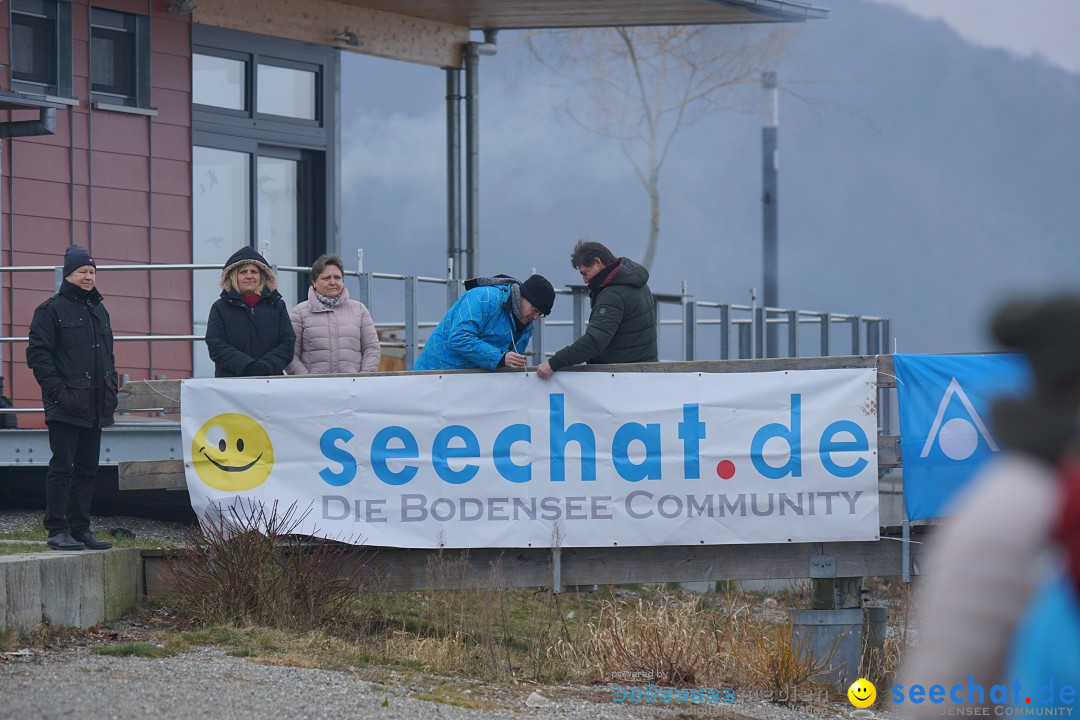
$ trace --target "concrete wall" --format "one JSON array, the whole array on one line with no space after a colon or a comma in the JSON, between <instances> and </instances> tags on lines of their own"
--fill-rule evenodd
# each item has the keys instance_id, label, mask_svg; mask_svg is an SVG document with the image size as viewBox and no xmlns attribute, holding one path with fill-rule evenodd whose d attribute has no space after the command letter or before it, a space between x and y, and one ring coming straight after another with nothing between
<instances>
[{"instance_id":1,"label":"concrete wall","mask_svg":"<svg viewBox=\"0 0 1080 720\"><path fill-rule=\"evenodd\" d=\"M105 621L117 618L136 607L142 595L143 581L141 552L136 549L114 549L107 551L29 553L0 556L0 633L11 628L20 633L31 631L47 618L54 626L87 628Z\"/></svg>"}]
</instances>

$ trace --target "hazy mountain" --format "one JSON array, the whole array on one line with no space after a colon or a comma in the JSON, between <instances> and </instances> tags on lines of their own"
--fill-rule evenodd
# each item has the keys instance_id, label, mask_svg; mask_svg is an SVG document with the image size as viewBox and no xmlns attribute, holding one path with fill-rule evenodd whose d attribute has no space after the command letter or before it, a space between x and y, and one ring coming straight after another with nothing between
<instances>
[{"instance_id":1,"label":"hazy mountain","mask_svg":"<svg viewBox=\"0 0 1080 720\"><path fill-rule=\"evenodd\" d=\"M853 1L834 7L828 21L807 23L777 72L785 92L781 100L781 305L804 309L891 317L900 351L923 352L985 349L984 316L1007 292L1076 285L1080 277L1080 77L1043 63L969 45L941 23L924 21L893 7ZM503 47L495 58L483 58L481 77L481 271L527 275L534 266L559 285L576 281L567 256L575 239L585 236L607 243L618 253L640 258L647 232L647 199L616 144L583 131L559 113L562 90L550 87L520 48ZM441 276L445 268L445 80L441 70L348 55L343 62L343 248L348 259L362 246L369 270ZM760 117L730 114L710 118L678 137L663 171L663 229L652 285L656 291L677 292L684 279L698 299L747 304L749 287L761 286ZM378 320L403 317L399 299L379 295Z\"/></svg>"}]
</instances>

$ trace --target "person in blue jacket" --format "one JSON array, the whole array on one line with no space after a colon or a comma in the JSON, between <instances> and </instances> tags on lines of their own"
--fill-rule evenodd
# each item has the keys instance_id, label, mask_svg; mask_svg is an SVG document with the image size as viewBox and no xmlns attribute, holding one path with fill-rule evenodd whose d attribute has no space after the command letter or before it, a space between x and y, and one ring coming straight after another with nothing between
<instances>
[{"instance_id":1,"label":"person in blue jacket","mask_svg":"<svg viewBox=\"0 0 1080 720\"><path fill-rule=\"evenodd\" d=\"M555 297L554 289L548 280L539 275L533 275L523 282L504 276L471 280L466 283L467 290L447 312L431 335L413 366L413 370L521 368L525 366L526 360L524 353L532 334L532 323L551 312Z\"/></svg>"},{"instance_id":2,"label":"person in blue jacket","mask_svg":"<svg viewBox=\"0 0 1080 720\"><path fill-rule=\"evenodd\" d=\"M277 277L264 257L248 245L237 250L224 265L220 283L222 290L220 297L212 306L209 315L206 336L207 350L215 365L215 377L237 377L281 375L293 357L295 338L287 306L277 289Z\"/></svg>"},{"instance_id":3,"label":"person in blue jacket","mask_svg":"<svg viewBox=\"0 0 1080 720\"><path fill-rule=\"evenodd\" d=\"M1012 402L1001 401L995 409L996 427L1010 451L1027 453L1055 475L1060 487L1049 531L1054 542L1050 569L1019 621L1011 647L1006 680L1019 682L1025 696L1014 698L1014 705L1046 711L1056 709L1059 715L1072 712L1080 702L1080 421L1080 294L1054 296L1046 301L1015 303L1002 312L994 330L1003 343L1028 355L1036 382L1029 396Z\"/></svg>"}]
</instances>

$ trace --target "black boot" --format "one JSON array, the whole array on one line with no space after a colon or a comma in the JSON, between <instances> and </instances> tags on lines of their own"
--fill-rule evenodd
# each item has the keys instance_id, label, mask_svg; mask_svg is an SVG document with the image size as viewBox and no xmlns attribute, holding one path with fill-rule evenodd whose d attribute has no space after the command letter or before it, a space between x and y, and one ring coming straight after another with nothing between
<instances>
[{"instance_id":1,"label":"black boot","mask_svg":"<svg viewBox=\"0 0 1080 720\"><path fill-rule=\"evenodd\" d=\"M78 536L75 540L83 545L87 548L95 550L102 550L112 548L112 543L107 541L97 539L90 530L88 530Z\"/></svg>"},{"instance_id":2,"label":"black boot","mask_svg":"<svg viewBox=\"0 0 1080 720\"><path fill-rule=\"evenodd\" d=\"M86 546L84 543L74 539L67 531L61 531L53 535L48 538L47 543L52 550L70 551L83 550Z\"/></svg>"}]
</instances>

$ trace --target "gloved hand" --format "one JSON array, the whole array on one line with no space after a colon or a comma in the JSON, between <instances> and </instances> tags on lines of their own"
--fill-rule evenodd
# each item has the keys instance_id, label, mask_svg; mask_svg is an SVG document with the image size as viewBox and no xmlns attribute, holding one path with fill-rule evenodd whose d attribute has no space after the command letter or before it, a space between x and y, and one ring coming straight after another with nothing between
<instances>
[{"instance_id":1,"label":"gloved hand","mask_svg":"<svg viewBox=\"0 0 1080 720\"><path fill-rule=\"evenodd\" d=\"M256 376L269 376L274 374L271 368L261 361L251 361L245 368L244 375L249 377Z\"/></svg>"}]
</instances>

